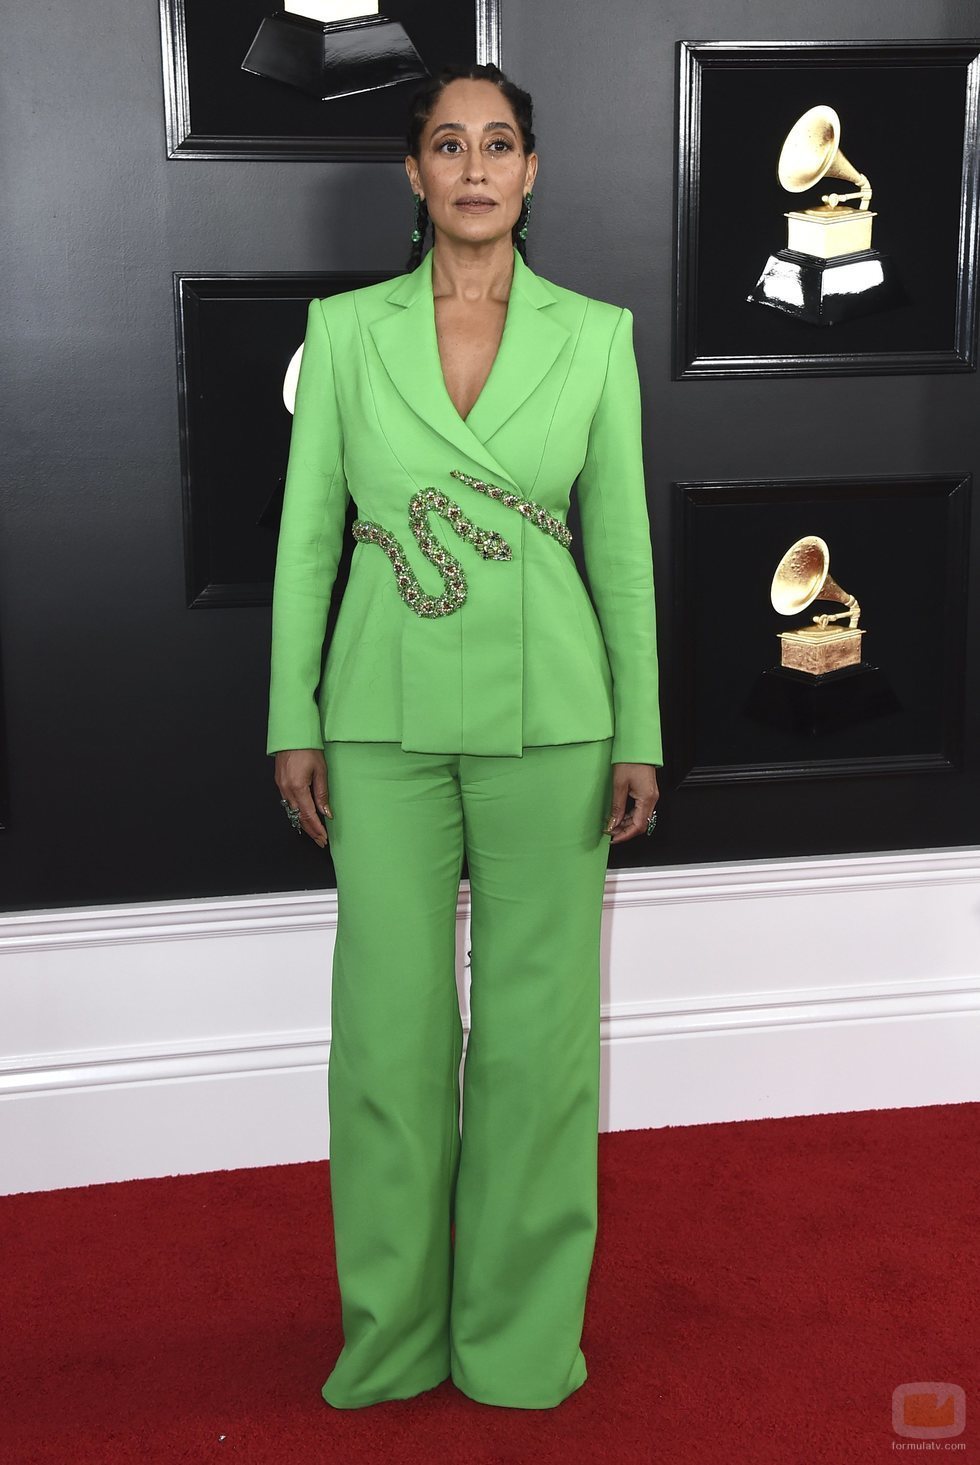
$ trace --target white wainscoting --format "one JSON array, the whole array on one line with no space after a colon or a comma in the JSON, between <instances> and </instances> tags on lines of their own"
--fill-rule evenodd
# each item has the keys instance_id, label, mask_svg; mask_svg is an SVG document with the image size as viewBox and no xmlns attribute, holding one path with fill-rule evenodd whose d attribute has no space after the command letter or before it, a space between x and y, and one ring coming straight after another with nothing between
<instances>
[{"instance_id":1,"label":"white wainscoting","mask_svg":"<svg viewBox=\"0 0 980 1465\"><path fill-rule=\"evenodd\" d=\"M603 936L603 1130L980 1100L980 848L956 848L611 872L607 880ZM0 914L0 1194L145 1177L323 1159L328 1153L326 1085L335 894L314 892ZM457 918L458 984L466 1023L468 887L464 881Z\"/></svg>"}]
</instances>

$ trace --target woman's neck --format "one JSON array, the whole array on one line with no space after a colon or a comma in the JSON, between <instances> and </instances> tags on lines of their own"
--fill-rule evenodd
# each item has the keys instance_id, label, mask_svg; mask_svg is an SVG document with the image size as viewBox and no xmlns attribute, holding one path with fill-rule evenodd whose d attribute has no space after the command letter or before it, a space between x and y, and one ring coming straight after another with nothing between
<instances>
[{"instance_id":1,"label":"woman's neck","mask_svg":"<svg viewBox=\"0 0 980 1465\"><path fill-rule=\"evenodd\" d=\"M432 288L434 297L453 297L468 304L491 300L505 301L509 298L514 268L514 247L510 238L505 237L486 244L474 245L441 239L432 245Z\"/></svg>"}]
</instances>

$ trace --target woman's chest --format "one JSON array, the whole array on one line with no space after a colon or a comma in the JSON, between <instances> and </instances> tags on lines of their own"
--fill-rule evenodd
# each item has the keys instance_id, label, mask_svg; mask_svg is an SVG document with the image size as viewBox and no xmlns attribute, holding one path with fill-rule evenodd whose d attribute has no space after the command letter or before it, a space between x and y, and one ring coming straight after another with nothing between
<instances>
[{"instance_id":1,"label":"woman's chest","mask_svg":"<svg viewBox=\"0 0 980 1465\"><path fill-rule=\"evenodd\" d=\"M489 300L476 305L462 303L446 296L434 299L436 335L441 367L446 389L460 417L465 419L473 408L488 378L499 351L507 315L507 302Z\"/></svg>"},{"instance_id":2,"label":"woman's chest","mask_svg":"<svg viewBox=\"0 0 980 1465\"><path fill-rule=\"evenodd\" d=\"M446 312L446 361L443 365L433 315L423 312L421 321L389 314L377 325L340 314L330 320L335 366L333 381L344 439L343 457L347 483L363 517L384 519L385 513L401 512L413 489L434 484L455 497L460 485L447 476L454 467L496 483L496 465L522 492L560 514L567 505L569 490L585 459L593 415L603 390L608 341L583 339L576 319L560 330L526 312L505 332L506 313L502 302L496 324L498 347L494 356L492 334L478 334ZM459 333L459 362L471 370L468 421L458 409L468 407L454 375L453 334Z\"/></svg>"}]
</instances>

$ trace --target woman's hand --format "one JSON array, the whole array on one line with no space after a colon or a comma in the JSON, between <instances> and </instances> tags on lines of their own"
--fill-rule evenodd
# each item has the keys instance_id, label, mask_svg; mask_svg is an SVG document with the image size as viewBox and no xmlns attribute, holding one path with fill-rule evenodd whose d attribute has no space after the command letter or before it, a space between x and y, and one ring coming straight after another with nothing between
<instances>
[{"instance_id":1,"label":"woman's hand","mask_svg":"<svg viewBox=\"0 0 980 1465\"><path fill-rule=\"evenodd\" d=\"M613 789L611 814L604 832L611 834L611 843L623 842L646 831L648 820L660 797L656 774L656 765L618 762L613 764ZM632 810L626 812L627 795L635 800Z\"/></svg>"},{"instance_id":2,"label":"woman's hand","mask_svg":"<svg viewBox=\"0 0 980 1465\"><path fill-rule=\"evenodd\" d=\"M322 849L327 846L327 832L317 812L318 808L329 818L334 817L328 802L327 771L324 753L322 749L279 750L275 755L275 781L281 795L291 807L300 809L300 826Z\"/></svg>"}]
</instances>

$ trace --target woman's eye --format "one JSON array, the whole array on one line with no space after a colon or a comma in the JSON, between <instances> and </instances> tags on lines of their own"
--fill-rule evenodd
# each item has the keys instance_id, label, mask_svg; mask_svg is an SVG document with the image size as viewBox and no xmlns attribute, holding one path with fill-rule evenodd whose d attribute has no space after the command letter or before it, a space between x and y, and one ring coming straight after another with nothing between
<instances>
[{"instance_id":1,"label":"woman's eye","mask_svg":"<svg viewBox=\"0 0 980 1465\"><path fill-rule=\"evenodd\" d=\"M496 138L490 142L489 147L495 149L499 147L506 151L512 150L512 146L509 141L503 138ZM447 138L439 145L439 150L449 147L456 149L462 146L459 139Z\"/></svg>"}]
</instances>

